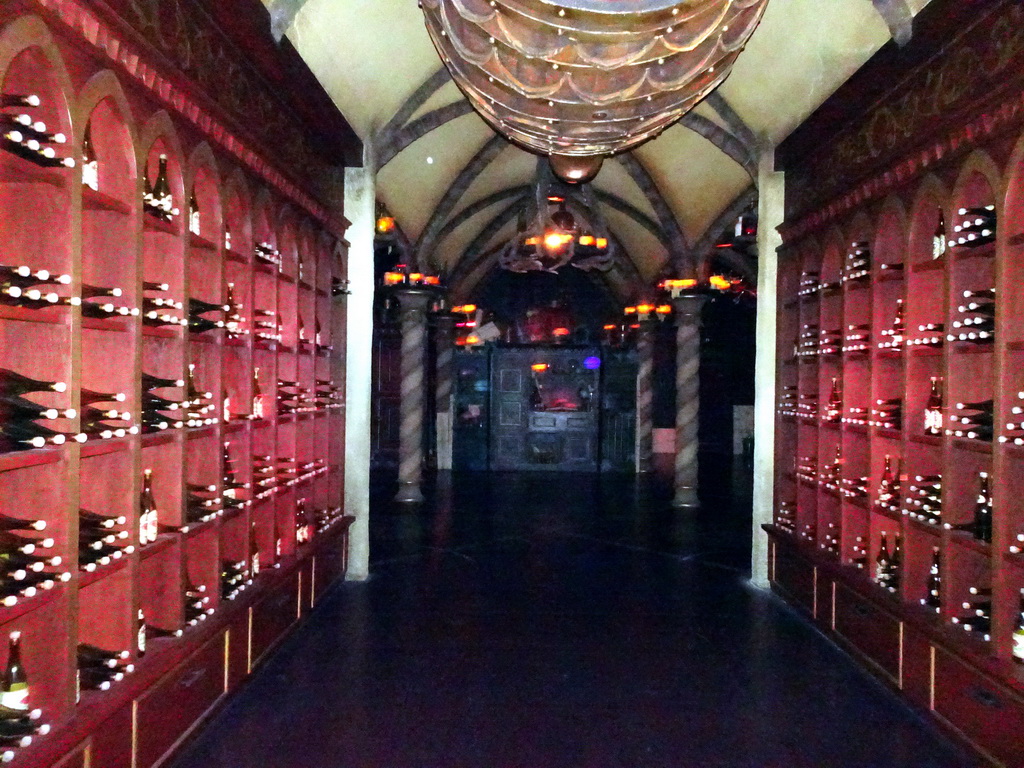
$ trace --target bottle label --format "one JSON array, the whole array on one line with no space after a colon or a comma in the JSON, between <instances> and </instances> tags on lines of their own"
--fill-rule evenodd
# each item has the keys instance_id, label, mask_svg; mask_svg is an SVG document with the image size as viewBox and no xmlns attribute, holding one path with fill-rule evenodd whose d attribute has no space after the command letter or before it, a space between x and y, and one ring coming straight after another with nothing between
<instances>
[{"instance_id":1,"label":"bottle label","mask_svg":"<svg viewBox=\"0 0 1024 768\"><path fill-rule=\"evenodd\" d=\"M11 709L24 710L28 710L28 701L29 689L27 683L17 683L12 685L10 690L0 693L0 705Z\"/></svg>"},{"instance_id":2,"label":"bottle label","mask_svg":"<svg viewBox=\"0 0 1024 768\"><path fill-rule=\"evenodd\" d=\"M141 623L138 630L137 637L137 648L140 655L145 653L146 649L146 627L145 623Z\"/></svg>"},{"instance_id":3,"label":"bottle label","mask_svg":"<svg viewBox=\"0 0 1024 768\"><path fill-rule=\"evenodd\" d=\"M1013 657L1023 662L1024 662L1024 628L1018 630L1014 633L1013 640Z\"/></svg>"}]
</instances>

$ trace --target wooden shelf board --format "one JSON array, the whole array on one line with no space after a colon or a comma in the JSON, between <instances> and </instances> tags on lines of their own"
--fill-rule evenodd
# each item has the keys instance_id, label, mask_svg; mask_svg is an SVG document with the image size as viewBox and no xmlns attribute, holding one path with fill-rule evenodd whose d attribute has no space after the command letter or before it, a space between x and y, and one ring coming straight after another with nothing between
<instances>
[{"instance_id":1,"label":"wooden shelf board","mask_svg":"<svg viewBox=\"0 0 1024 768\"><path fill-rule=\"evenodd\" d=\"M994 343L984 344L974 344L967 342L954 342L951 347L951 352L956 354L973 355L979 355L992 354L994 350Z\"/></svg>"},{"instance_id":2,"label":"wooden shelf board","mask_svg":"<svg viewBox=\"0 0 1024 768\"><path fill-rule=\"evenodd\" d=\"M57 599L69 585L67 584L57 584L52 589L40 591L30 598L19 598L18 603L10 607L0 607L0 626L7 624L47 605Z\"/></svg>"},{"instance_id":3,"label":"wooden shelf board","mask_svg":"<svg viewBox=\"0 0 1024 768\"><path fill-rule=\"evenodd\" d=\"M269 342L262 340L256 340L254 344L255 349L269 352L273 352L277 350L277 342Z\"/></svg>"},{"instance_id":4,"label":"wooden shelf board","mask_svg":"<svg viewBox=\"0 0 1024 768\"><path fill-rule=\"evenodd\" d=\"M247 423L244 419L244 415L239 415L238 419L234 419L230 422L223 425L223 431L229 434L239 432L245 430Z\"/></svg>"},{"instance_id":5,"label":"wooden shelf board","mask_svg":"<svg viewBox=\"0 0 1024 768\"><path fill-rule=\"evenodd\" d=\"M219 343L219 339L216 335L219 329L216 330L198 333L189 332L189 343L194 343L208 345L215 345Z\"/></svg>"},{"instance_id":6,"label":"wooden shelf board","mask_svg":"<svg viewBox=\"0 0 1024 768\"><path fill-rule=\"evenodd\" d=\"M308 291L311 293L315 292L314 286L306 281L299 281L299 287Z\"/></svg>"},{"instance_id":7,"label":"wooden shelf board","mask_svg":"<svg viewBox=\"0 0 1024 768\"><path fill-rule=\"evenodd\" d=\"M329 289L317 288L315 292L317 295L323 298L331 298Z\"/></svg>"},{"instance_id":8,"label":"wooden shelf board","mask_svg":"<svg viewBox=\"0 0 1024 768\"><path fill-rule=\"evenodd\" d=\"M868 427L864 425L857 425L847 424L842 426L842 430L844 433L864 435L868 434Z\"/></svg>"},{"instance_id":9,"label":"wooden shelf board","mask_svg":"<svg viewBox=\"0 0 1024 768\"><path fill-rule=\"evenodd\" d=\"M904 270L887 270L879 273L876 278L876 282L881 283L899 281L904 278Z\"/></svg>"},{"instance_id":10,"label":"wooden shelf board","mask_svg":"<svg viewBox=\"0 0 1024 768\"><path fill-rule=\"evenodd\" d=\"M853 281L846 281L843 285L846 291L852 292L866 290L870 288L870 279L867 277Z\"/></svg>"},{"instance_id":11,"label":"wooden shelf board","mask_svg":"<svg viewBox=\"0 0 1024 768\"><path fill-rule=\"evenodd\" d=\"M937 525L928 524L911 517L909 516L904 516L908 520L910 527L929 534L936 537L940 537L942 532L941 528Z\"/></svg>"},{"instance_id":12,"label":"wooden shelf board","mask_svg":"<svg viewBox=\"0 0 1024 768\"><path fill-rule=\"evenodd\" d=\"M290 413L288 414L278 414L277 420L279 424L287 424L296 423L298 414Z\"/></svg>"},{"instance_id":13,"label":"wooden shelf board","mask_svg":"<svg viewBox=\"0 0 1024 768\"><path fill-rule=\"evenodd\" d=\"M117 198L83 185L82 192L83 208L87 210L111 212L127 216L131 215L133 208L130 204Z\"/></svg>"},{"instance_id":14,"label":"wooden shelf board","mask_svg":"<svg viewBox=\"0 0 1024 768\"><path fill-rule=\"evenodd\" d=\"M277 275L277 270L271 265L258 261L254 265L254 272L273 276Z\"/></svg>"},{"instance_id":15,"label":"wooden shelf board","mask_svg":"<svg viewBox=\"0 0 1024 768\"><path fill-rule=\"evenodd\" d=\"M54 447L5 453L0 453L0 473L34 466L38 466L56 463L64 456L65 447Z\"/></svg>"},{"instance_id":16,"label":"wooden shelf board","mask_svg":"<svg viewBox=\"0 0 1024 768\"><path fill-rule=\"evenodd\" d=\"M972 247L959 246L955 247L952 252L955 261L961 261L971 259L986 258L990 258L994 256L996 252L995 243L987 243L987 244L971 248Z\"/></svg>"},{"instance_id":17,"label":"wooden shelf board","mask_svg":"<svg viewBox=\"0 0 1024 768\"><path fill-rule=\"evenodd\" d=\"M169 429L156 433L150 433L142 435L141 444L143 448L154 447L171 443L175 441L178 433L182 431L178 429Z\"/></svg>"},{"instance_id":18,"label":"wooden shelf board","mask_svg":"<svg viewBox=\"0 0 1024 768\"><path fill-rule=\"evenodd\" d=\"M220 516L204 522L192 523L186 523L188 530L184 530L184 525L181 534L187 541L201 534L214 529L221 518Z\"/></svg>"},{"instance_id":19,"label":"wooden shelf board","mask_svg":"<svg viewBox=\"0 0 1024 768\"><path fill-rule=\"evenodd\" d=\"M0 305L0 319L23 322L53 325L66 325L70 316L69 307L51 306L39 309L32 309L16 306Z\"/></svg>"},{"instance_id":20,"label":"wooden shelf board","mask_svg":"<svg viewBox=\"0 0 1024 768\"><path fill-rule=\"evenodd\" d=\"M0 182L7 183L41 183L57 187L70 186L71 174L64 174L71 169L59 168L49 168L40 166L11 152L0 150L4 153L0 158Z\"/></svg>"},{"instance_id":21,"label":"wooden shelf board","mask_svg":"<svg viewBox=\"0 0 1024 768\"><path fill-rule=\"evenodd\" d=\"M144 561L167 550L180 539L180 534L174 533L166 533L158 535L156 540L146 545L140 549L140 559Z\"/></svg>"},{"instance_id":22,"label":"wooden shelf board","mask_svg":"<svg viewBox=\"0 0 1024 768\"><path fill-rule=\"evenodd\" d=\"M950 541L953 543L975 551L983 555L988 558L991 557L992 551L991 544L975 539L971 534L960 531L950 531Z\"/></svg>"},{"instance_id":23,"label":"wooden shelf board","mask_svg":"<svg viewBox=\"0 0 1024 768\"><path fill-rule=\"evenodd\" d=\"M1024 446L1020 446L1009 443L1004 443L1000 445L1004 451L1014 458L1024 458Z\"/></svg>"},{"instance_id":24,"label":"wooden shelf board","mask_svg":"<svg viewBox=\"0 0 1024 768\"><path fill-rule=\"evenodd\" d=\"M273 421L266 419L256 420L252 422L254 425L254 429L266 429L273 426Z\"/></svg>"},{"instance_id":25,"label":"wooden shelf board","mask_svg":"<svg viewBox=\"0 0 1024 768\"><path fill-rule=\"evenodd\" d=\"M223 341L223 346L227 347L242 348L247 347L249 336L242 338L225 338Z\"/></svg>"},{"instance_id":26,"label":"wooden shelf board","mask_svg":"<svg viewBox=\"0 0 1024 768\"><path fill-rule=\"evenodd\" d=\"M89 440L81 446L81 458L88 458L126 451L129 446L129 437L102 440Z\"/></svg>"},{"instance_id":27,"label":"wooden shelf board","mask_svg":"<svg viewBox=\"0 0 1024 768\"><path fill-rule=\"evenodd\" d=\"M217 253L218 249L217 244L205 237L196 234L189 231L189 244L191 248L201 250L209 251L213 253Z\"/></svg>"},{"instance_id":28,"label":"wooden shelf board","mask_svg":"<svg viewBox=\"0 0 1024 768\"><path fill-rule=\"evenodd\" d=\"M282 273L278 273L278 277L281 282L292 284L296 284L296 279L294 276Z\"/></svg>"},{"instance_id":29,"label":"wooden shelf board","mask_svg":"<svg viewBox=\"0 0 1024 768\"><path fill-rule=\"evenodd\" d=\"M832 422L821 422L820 426L824 429L835 431L840 431L842 426L841 424Z\"/></svg>"},{"instance_id":30,"label":"wooden shelf board","mask_svg":"<svg viewBox=\"0 0 1024 768\"><path fill-rule=\"evenodd\" d=\"M128 321L119 316L108 320L93 318L82 318L82 327L86 329L105 332L128 333L131 329Z\"/></svg>"},{"instance_id":31,"label":"wooden shelf board","mask_svg":"<svg viewBox=\"0 0 1024 768\"><path fill-rule=\"evenodd\" d=\"M213 436L217 429L217 425L208 425L208 426L193 428L189 428L185 429L187 439L198 439Z\"/></svg>"},{"instance_id":32,"label":"wooden shelf board","mask_svg":"<svg viewBox=\"0 0 1024 768\"><path fill-rule=\"evenodd\" d=\"M1009 552L1005 552L1003 556L1005 561L1015 567L1024 569L1024 554L1016 554Z\"/></svg>"},{"instance_id":33,"label":"wooden shelf board","mask_svg":"<svg viewBox=\"0 0 1024 768\"><path fill-rule=\"evenodd\" d=\"M1007 244L1011 246L1019 246L1024 245L1024 232L1023 232L1010 236L1007 240Z\"/></svg>"},{"instance_id":34,"label":"wooden shelf board","mask_svg":"<svg viewBox=\"0 0 1024 768\"><path fill-rule=\"evenodd\" d=\"M896 440L902 440L902 431L900 430L883 428L875 428L874 432L875 436L887 439Z\"/></svg>"},{"instance_id":35,"label":"wooden shelf board","mask_svg":"<svg viewBox=\"0 0 1024 768\"><path fill-rule=\"evenodd\" d=\"M900 513L891 511L889 509L873 504L869 508L871 513L885 517L897 522L901 522L904 516ZM867 503L864 508L868 508Z\"/></svg>"},{"instance_id":36,"label":"wooden shelf board","mask_svg":"<svg viewBox=\"0 0 1024 768\"><path fill-rule=\"evenodd\" d=\"M148 337L154 338L177 339L183 339L183 332L184 328L181 326L161 326L157 327L145 325L142 325L142 335Z\"/></svg>"},{"instance_id":37,"label":"wooden shelf board","mask_svg":"<svg viewBox=\"0 0 1024 768\"><path fill-rule=\"evenodd\" d=\"M230 508L225 510L220 519L225 523L238 517L244 513L249 509L251 509L251 504L250 507L244 508Z\"/></svg>"},{"instance_id":38,"label":"wooden shelf board","mask_svg":"<svg viewBox=\"0 0 1024 768\"><path fill-rule=\"evenodd\" d=\"M181 232L180 223L180 218L169 222L159 218L143 210L144 229L153 232L159 232L169 234L176 236L180 236Z\"/></svg>"},{"instance_id":39,"label":"wooden shelf board","mask_svg":"<svg viewBox=\"0 0 1024 768\"><path fill-rule=\"evenodd\" d=\"M943 438L937 435L911 434L909 438L911 442L913 442L933 446L941 446Z\"/></svg>"},{"instance_id":40,"label":"wooden shelf board","mask_svg":"<svg viewBox=\"0 0 1024 768\"><path fill-rule=\"evenodd\" d=\"M940 271L944 269L946 265L946 259L938 259L912 264L911 271L915 273L921 273L935 271Z\"/></svg>"},{"instance_id":41,"label":"wooden shelf board","mask_svg":"<svg viewBox=\"0 0 1024 768\"><path fill-rule=\"evenodd\" d=\"M226 249L224 253L225 259L232 262L244 265L249 265L249 259L241 253L232 249Z\"/></svg>"},{"instance_id":42,"label":"wooden shelf board","mask_svg":"<svg viewBox=\"0 0 1024 768\"><path fill-rule=\"evenodd\" d=\"M988 441L975 440L964 438L953 438L952 442L954 447L961 449L979 453L992 454L992 443Z\"/></svg>"},{"instance_id":43,"label":"wooden shelf board","mask_svg":"<svg viewBox=\"0 0 1024 768\"><path fill-rule=\"evenodd\" d=\"M1006 344L1006 349L1009 351L1024 351L1024 341L1014 341Z\"/></svg>"},{"instance_id":44,"label":"wooden shelf board","mask_svg":"<svg viewBox=\"0 0 1024 768\"><path fill-rule=\"evenodd\" d=\"M944 347L915 346L910 348L910 354L914 357L941 357L943 354Z\"/></svg>"},{"instance_id":45,"label":"wooden shelf board","mask_svg":"<svg viewBox=\"0 0 1024 768\"><path fill-rule=\"evenodd\" d=\"M122 556L120 559L114 560L106 566L101 566L92 572L79 571L79 588L82 589L115 573L125 568L130 560L130 556Z\"/></svg>"},{"instance_id":46,"label":"wooden shelf board","mask_svg":"<svg viewBox=\"0 0 1024 768\"><path fill-rule=\"evenodd\" d=\"M878 358L885 359L901 359L903 356L903 348L897 349L875 349Z\"/></svg>"},{"instance_id":47,"label":"wooden shelf board","mask_svg":"<svg viewBox=\"0 0 1024 768\"><path fill-rule=\"evenodd\" d=\"M869 508L868 499L864 497L845 497L841 497L843 503L866 511Z\"/></svg>"}]
</instances>

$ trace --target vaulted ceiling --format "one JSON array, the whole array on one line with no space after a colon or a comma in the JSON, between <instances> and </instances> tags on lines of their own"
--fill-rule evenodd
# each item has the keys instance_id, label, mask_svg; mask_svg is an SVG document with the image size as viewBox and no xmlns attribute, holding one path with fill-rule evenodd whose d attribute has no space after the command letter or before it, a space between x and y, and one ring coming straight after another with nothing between
<instances>
[{"instance_id":1,"label":"vaulted ceiling","mask_svg":"<svg viewBox=\"0 0 1024 768\"><path fill-rule=\"evenodd\" d=\"M471 108L440 63L414 0L265 0L278 31L285 32L366 145L378 170L378 196L397 220L409 257L447 273L465 295L493 265L495 250L514 233L516 212L530 199L538 170L537 158L498 137ZM639 149L606 162L593 185L602 213L623 254L621 263L608 278L614 290L629 299L667 269L699 269L719 233L755 195L758 148L776 144L795 128L892 36L907 33L906 24L929 0L770 0L762 22L726 82L682 121Z\"/></svg>"}]
</instances>

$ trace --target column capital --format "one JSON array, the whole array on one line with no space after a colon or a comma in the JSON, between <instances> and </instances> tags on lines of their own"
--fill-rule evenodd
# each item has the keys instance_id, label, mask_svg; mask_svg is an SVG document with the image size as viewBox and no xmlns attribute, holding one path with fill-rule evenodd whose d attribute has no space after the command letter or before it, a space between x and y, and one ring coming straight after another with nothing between
<instances>
[{"instance_id":1,"label":"column capital","mask_svg":"<svg viewBox=\"0 0 1024 768\"><path fill-rule=\"evenodd\" d=\"M672 300L673 307L676 317L676 321L678 325L699 323L702 309L708 298L706 294L693 292L694 293L684 293L680 295Z\"/></svg>"},{"instance_id":2,"label":"column capital","mask_svg":"<svg viewBox=\"0 0 1024 768\"><path fill-rule=\"evenodd\" d=\"M400 286L392 289L393 294L397 297L401 315L426 312L437 297L437 292L427 288L407 286Z\"/></svg>"}]
</instances>

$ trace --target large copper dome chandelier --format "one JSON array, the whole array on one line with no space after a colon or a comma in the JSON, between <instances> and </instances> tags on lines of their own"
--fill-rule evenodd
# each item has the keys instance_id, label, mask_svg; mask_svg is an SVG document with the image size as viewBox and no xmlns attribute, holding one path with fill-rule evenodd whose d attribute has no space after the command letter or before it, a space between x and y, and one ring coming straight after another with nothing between
<instances>
[{"instance_id":1,"label":"large copper dome chandelier","mask_svg":"<svg viewBox=\"0 0 1024 768\"><path fill-rule=\"evenodd\" d=\"M420 0L429 33L445 65L477 111L496 130L528 150L551 157L554 170L565 181L583 182L597 174L604 156L628 150L652 138L679 119L725 79L759 21L768 0Z\"/></svg>"}]
</instances>

